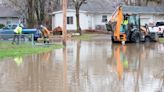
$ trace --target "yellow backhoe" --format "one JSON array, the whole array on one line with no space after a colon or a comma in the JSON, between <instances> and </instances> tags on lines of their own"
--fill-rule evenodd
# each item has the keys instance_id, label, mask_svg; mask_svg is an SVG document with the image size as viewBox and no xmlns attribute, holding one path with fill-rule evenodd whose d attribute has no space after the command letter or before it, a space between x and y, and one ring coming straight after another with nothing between
<instances>
[{"instance_id":1,"label":"yellow backhoe","mask_svg":"<svg viewBox=\"0 0 164 92\"><path fill-rule=\"evenodd\" d=\"M123 14L123 11L121 6L119 6L113 13L111 17L106 25L107 30L112 32L112 37L111 35L112 42L134 42L138 43L139 42L143 42L158 41L158 37L157 33L155 33L149 32L148 27L147 25L141 27L140 24L140 15L138 14Z\"/></svg>"}]
</instances>

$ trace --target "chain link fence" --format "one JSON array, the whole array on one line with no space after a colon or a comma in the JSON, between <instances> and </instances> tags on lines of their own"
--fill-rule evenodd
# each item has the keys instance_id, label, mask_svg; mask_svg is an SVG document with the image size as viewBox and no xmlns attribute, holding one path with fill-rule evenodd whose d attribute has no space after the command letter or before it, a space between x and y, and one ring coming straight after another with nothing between
<instances>
[{"instance_id":1,"label":"chain link fence","mask_svg":"<svg viewBox=\"0 0 164 92\"><path fill-rule=\"evenodd\" d=\"M19 35L11 34L0 34L0 41L3 42L10 42L14 44L20 44L31 43L31 45L34 45L34 35L32 34L23 34Z\"/></svg>"}]
</instances>

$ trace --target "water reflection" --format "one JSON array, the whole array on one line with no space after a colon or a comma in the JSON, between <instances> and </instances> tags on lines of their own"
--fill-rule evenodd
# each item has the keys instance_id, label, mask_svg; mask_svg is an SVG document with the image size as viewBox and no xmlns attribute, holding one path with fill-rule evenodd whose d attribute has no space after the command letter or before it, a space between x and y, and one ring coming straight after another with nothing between
<instances>
[{"instance_id":1,"label":"water reflection","mask_svg":"<svg viewBox=\"0 0 164 92\"><path fill-rule=\"evenodd\" d=\"M63 43L65 47L63 49L63 60L64 58L63 63L63 92L70 92L68 90L68 88L67 79L68 81L67 76L68 74L67 73L68 69L67 66L68 68L67 61L68 63L67 59L68 61L67 52L67 44L65 43Z\"/></svg>"},{"instance_id":2,"label":"water reflection","mask_svg":"<svg viewBox=\"0 0 164 92\"><path fill-rule=\"evenodd\" d=\"M14 60L18 67L19 66L23 63L23 58L20 56L16 56L18 57L14 57Z\"/></svg>"},{"instance_id":3,"label":"water reflection","mask_svg":"<svg viewBox=\"0 0 164 92\"><path fill-rule=\"evenodd\" d=\"M123 87L121 92L123 91L128 92L154 92L155 89L158 88L157 83L161 80L155 80L155 78L152 78L154 70L162 68L161 64L159 67L158 63L162 64L163 66L163 62L162 62L164 59L163 57L159 57L158 54L158 53L162 51L157 52L158 43L154 43L150 44L129 44L126 46L120 46L112 45L113 52L115 57L111 60L114 61L115 58L117 62L116 65L112 64L112 65L117 66L118 77L119 81L121 79L120 76L122 76L122 79ZM126 59L123 58L126 57ZM128 90L125 89L128 88ZM112 61L111 63L113 63ZM127 67L128 65L128 69ZM128 87L129 86L131 87Z\"/></svg>"},{"instance_id":4,"label":"water reflection","mask_svg":"<svg viewBox=\"0 0 164 92\"><path fill-rule=\"evenodd\" d=\"M114 48L114 58L116 59L117 71L119 80L123 79L122 78L123 73L124 69L123 70L124 67L128 68L128 62L125 55L126 50L126 46L124 45L119 46L118 44L118 46Z\"/></svg>"},{"instance_id":5,"label":"water reflection","mask_svg":"<svg viewBox=\"0 0 164 92\"><path fill-rule=\"evenodd\" d=\"M81 41L67 41L65 48L56 50L49 52L44 53L37 55L33 55L26 57L22 58L22 61L18 59L13 63L14 59L8 59L0 61L0 92L148 92L163 91L164 84L163 79L164 53L162 53L164 48L163 44L158 43L144 44L128 44L124 46L116 44L112 44L109 40L103 40ZM18 66L14 63L18 61Z\"/></svg>"}]
</instances>

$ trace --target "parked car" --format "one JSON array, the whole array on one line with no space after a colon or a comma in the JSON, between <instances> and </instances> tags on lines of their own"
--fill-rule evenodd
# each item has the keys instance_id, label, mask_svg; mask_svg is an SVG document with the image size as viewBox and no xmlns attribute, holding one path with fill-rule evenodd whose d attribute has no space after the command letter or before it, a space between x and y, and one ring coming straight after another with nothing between
<instances>
[{"instance_id":1,"label":"parked car","mask_svg":"<svg viewBox=\"0 0 164 92\"><path fill-rule=\"evenodd\" d=\"M5 28L0 29L0 38L2 39L6 39L13 38L13 35L12 34L14 34L14 31L13 30L19 25L17 24L10 24L4 27ZM28 28L23 27L22 34L33 34L34 36L35 37L41 37L41 34L39 34L39 30L35 28L30 29ZM40 36L38 36L38 35L39 35ZM10 35L10 34L11 34L11 35Z\"/></svg>"},{"instance_id":2,"label":"parked car","mask_svg":"<svg viewBox=\"0 0 164 92\"><path fill-rule=\"evenodd\" d=\"M160 36L164 37L164 22L156 22L155 26L153 26L149 27L149 31L152 32L157 32L159 36Z\"/></svg>"}]
</instances>

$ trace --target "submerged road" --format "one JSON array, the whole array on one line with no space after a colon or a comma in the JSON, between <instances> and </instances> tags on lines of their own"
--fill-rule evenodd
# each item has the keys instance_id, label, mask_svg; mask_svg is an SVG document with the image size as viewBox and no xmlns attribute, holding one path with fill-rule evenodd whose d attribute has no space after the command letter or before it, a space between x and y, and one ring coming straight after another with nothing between
<instances>
[{"instance_id":1,"label":"submerged road","mask_svg":"<svg viewBox=\"0 0 164 92\"><path fill-rule=\"evenodd\" d=\"M127 44L124 46L117 44L112 44L110 40L108 35L100 35L89 41L83 41L71 40L67 41L66 48L55 50L37 55L33 55L25 57L18 57L0 60L0 92L164 92L164 43L153 43L147 44L143 43L139 44Z\"/></svg>"}]
</instances>

